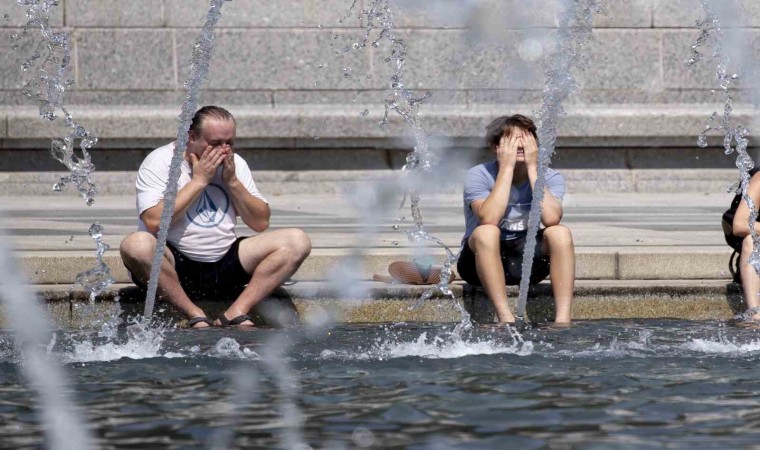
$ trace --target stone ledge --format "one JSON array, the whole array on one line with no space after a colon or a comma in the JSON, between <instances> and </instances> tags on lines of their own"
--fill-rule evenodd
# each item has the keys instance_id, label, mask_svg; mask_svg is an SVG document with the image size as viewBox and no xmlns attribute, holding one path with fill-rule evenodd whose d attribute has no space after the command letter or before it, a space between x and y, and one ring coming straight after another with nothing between
<instances>
[{"instance_id":1,"label":"stone ledge","mask_svg":"<svg viewBox=\"0 0 760 450\"><path fill-rule=\"evenodd\" d=\"M606 169L602 170L580 169L560 169L573 193L634 193L690 193L725 192L725 187L737 178L736 169ZM312 170L308 171L253 171L255 181L268 196L308 194L312 195L341 194L368 180L398 182L401 175L401 171L385 170L361 170L349 171ZM63 194L52 191L53 184L59 181L66 172L0 172L0 194L6 196L59 196ZM101 195L134 195L135 172L104 172L96 171L93 177ZM461 194L461 181L466 173L462 170L451 174L446 185L440 185L439 193ZM74 195L74 188L66 186L64 195Z\"/></svg>"},{"instance_id":2,"label":"stone ledge","mask_svg":"<svg viewBox=\"0 0 760 450\"><path fill-rule=\"evenodd\" d=\"M576 287L573 310L573 320L653 318L675 318L693 320L727 320L744 308L739 287L726 281L712 280L698 280L687 282L680 280L662 280L657 282L633 280L624 282L580 281ZM327 316L339 322L351 323L419 321L430 322L457 322L461 317L451 299L434 298L415 308L418 299L425 288L406 285L390 285L369 282L362 284L367 294L359 298L341 299L336 292L324 283L302 282L285 288L276 295L279 299L290 297L304 320L313 320L321 316ZM83 309L88 295L81 291L69 292L64 288L38 285L32 287L45 306L48 318L61 328L90 328L94 322L114 315L114 297L118 292L123 296L120 305L123 314L134 316L142 313L142 298L135 289L124 285L116 285L92 305ZM528 311L532 320L550 320L552 303L549 283L541 283L533 288ZM455 283L452 289L457 300L474 312L473 299L463 295L462 283ZM159 302L157 310L160 318L182 322L181 316ZM213 302L200 305L209 313L223 310L224 304ZM510 287L509 294L512 301L516 296L516 288Z\"/></svg>"},{"instance_id":3,"label":"stone ledge","mask_svg":"<svg viewBox=\"0 0 760 450\"><path fill-rule=\"evenodd\" d=\"M360 117L359 112L366 108L360 105L289 105L276 107L240 107L233 110L238 122L238 138L245 139L291 138L312 139L316 137L334 139L367 138L406 138L410 135L409 127L394 115L389 124L383 127L377 126L383 115L383 108L376 105L365 106L369 111L368 117ZM567 107L567 114L560 127L560 138L602 139L636 137L661 138L692 138L703 129L708 117L716 109L716 105L699 105L654 104L644 105ZM78 122L91 129L100 137L106 139L172 139L177 132L177 108L138 107L83 107L72 105L69 109ZM452 105L421 113L423 125L430 134L452 138L482 138L484 126L494 117L504 114L504 108L493 105L467 107L459 105ZM40 119L36 109L0 107L0 123L7 123L7 128L0 138L19 140L46 139L63 133L60 122L49 123ZM734 110L734 119L749 124L755 117L753 109L737 106ZM538 104L510 105L510 111L535 111Z\"/></svg>"},{"instance_id":4,"label":"stone ledge","mask_svg":"<svg viewBox=\"0 0 760 450\"><path fill-rule=\"evenodd\" d=\"M705 279L718 280L728 280L728 262L731 252L727 246L713 247L684 247L668 250L622 250L615 248L594 249L577 247L577 280L666 280L670 279L693 280ZM92 268L94 263L92 252L28 251L15 255L31 283L45 285L71 285L78 273ZM351 254L351 250L331 249L315 249L292 279L300 282L329 279L331 269ZM364 256L364 265L361 269L361 277L370 280L375 273L385 274L390 263L396 260L413 258L411 251L388 249L372 249L370 255ZM118 283L131 282L118 254L107 254L104 259L111 269L113 276Z\"/></svg>"}]
</instances>

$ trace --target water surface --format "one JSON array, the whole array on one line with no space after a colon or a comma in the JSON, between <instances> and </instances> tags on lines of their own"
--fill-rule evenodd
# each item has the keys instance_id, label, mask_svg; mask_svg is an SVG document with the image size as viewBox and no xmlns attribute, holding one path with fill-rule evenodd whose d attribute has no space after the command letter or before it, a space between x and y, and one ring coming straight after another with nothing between
<instances>
[{"instance_id":1,"label":"water surface","mask_svg":"<svg viewBox=\"0 0 760 450\"><path fill-rule=\"evenodd\" d=\"M482 327L460 338L452 336L453 325L396 324L392 325L349 325L319 330L174 330L151 334L120 331L116 337L97 337L96 333L59 332L52 351L66 363L80 408L104 448L276 448L301 442L315 448L561 448L756 448L760 439L760 335L757 330L728 327L716 322L658 321L583 321L566 330L536 329L525 334L525 344L516 344L506 331ZM8 334L0 335L0 431L2 448L42 447L34 400L18 372L18 357Z\"/></svg>"}]
</instances>

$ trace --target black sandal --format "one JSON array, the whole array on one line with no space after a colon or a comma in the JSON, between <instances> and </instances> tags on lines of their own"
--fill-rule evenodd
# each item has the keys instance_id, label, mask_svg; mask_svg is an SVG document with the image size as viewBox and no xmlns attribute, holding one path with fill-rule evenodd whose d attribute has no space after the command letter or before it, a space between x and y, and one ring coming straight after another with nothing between
<instances>
[{"instance_id":1,"label":"black sandal","mask_svg":"<svg viewBox=\"0 0 760 450\"><path fill-rule=\"evenodd\" d=\"M231 326L237 326L241 325L244 321L252 321L251 317L245 314L240 315L230 320L229 321L223 313L217 317L222 326L228 327Z\"/></svg>"},{"instance_id":2,"label":"black sandal","mask_svg":"<svg viewBox=\"0 0 760 450\"><path fill-rule=\"evenodd\" d=\"M193 318L188 321L188 327L190 328L194 328L194 324L195 325L199 323L205 323L209 325L210 328L214 325L212 321L207 317L203 316L199 316Z\"/></svg>"}]
</instances>

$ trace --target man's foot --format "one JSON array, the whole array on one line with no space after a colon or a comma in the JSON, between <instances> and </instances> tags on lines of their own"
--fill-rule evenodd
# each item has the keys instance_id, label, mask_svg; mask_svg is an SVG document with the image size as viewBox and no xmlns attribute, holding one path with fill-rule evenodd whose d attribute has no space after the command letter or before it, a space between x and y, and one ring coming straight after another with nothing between
<instances>
[{"instance_id":1,"label":"man's foot","mask_svg":"<svg viewBox=\"0 0 760 450\"><path fill-rule=\"evenodd\" d=\"M202 316L198 316L190 319L188 322L188 327L195 329L206 328L210 327L214 324L208 317Z\"/></svg>"},{"instance_id":2,"label":"man's foot","mask_svg":"<svg viewBox=\"0 0 760 450\"><path fill-rule=\"evenodd\" d=\"M223 312L218 318L216 322L217 325L226 327L237 326L250 327L254 327L254 324L249 316L245 314L239 315L229 320Z\"/></svg>"}]
</instances>

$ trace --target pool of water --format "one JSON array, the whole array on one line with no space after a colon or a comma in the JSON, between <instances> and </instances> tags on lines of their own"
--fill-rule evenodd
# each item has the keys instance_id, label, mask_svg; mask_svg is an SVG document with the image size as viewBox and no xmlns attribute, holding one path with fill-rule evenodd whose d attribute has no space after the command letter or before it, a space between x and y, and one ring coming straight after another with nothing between
<instances>
[{"instance_id":1,"label":"pool of water","mask_svg":"<svg viewBox=\"0 0 760 450\"><path fill-rule=\"evenodd\" d=\"M504 330L482 327L456 337L453 325L396 324L392 325L346 325L329 329L273 330L172 330L148 333L123 327L114 334L59 332L51 351L65 362L79 411L86 419L103 448L412 448L424 449L513 448L751 448L760 441L760 331L731 327L716 322L658 321L581 321L568 330L535 329L524 334L525 343L518 343ZM4 448L43 447L33 393L25 387L10 334L0 335L0 446Z\"/></svg>"}]
</instances>

